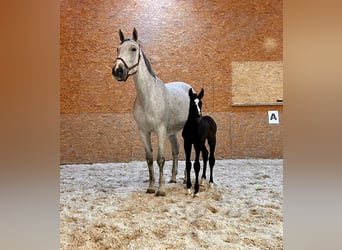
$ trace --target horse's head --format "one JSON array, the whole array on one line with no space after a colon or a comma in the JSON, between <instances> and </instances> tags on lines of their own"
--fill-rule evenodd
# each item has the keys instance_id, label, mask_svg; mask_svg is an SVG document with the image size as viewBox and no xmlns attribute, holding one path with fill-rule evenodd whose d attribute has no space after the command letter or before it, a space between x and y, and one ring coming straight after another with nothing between
<instances>
[{"instance_id":1,"label":"horse's head","mask_svg":"<svg viewBox=\"0 0 342 250\"><path fill-rule=\"evenodd\" d=\"M202 99L204 95L204 91L203 87L198 95L194 92L192 88L190 88L189 91L190 102L189 115L190 116L197 118L200 118L202 115L202 110L201 112L202 107L202 103L201 99Z\"/></svg>"},{"instance_id":2,"label":"horse's head","mask_svg":"<svg viewBox=\"0 0 342 250\"><path fill-rule=\"evenodd\" d=\"M138 42L138 33L134 27L133 34L133 38L126 38L121 30L119 30L119 35L121 42L120 46L117 49L117 56L112 72L113 76L119 81L126 81L129 76L134 74L137 72L137 68L139 64L141 55L140 50L140 46Z\"/></svg>"}]
</instances>

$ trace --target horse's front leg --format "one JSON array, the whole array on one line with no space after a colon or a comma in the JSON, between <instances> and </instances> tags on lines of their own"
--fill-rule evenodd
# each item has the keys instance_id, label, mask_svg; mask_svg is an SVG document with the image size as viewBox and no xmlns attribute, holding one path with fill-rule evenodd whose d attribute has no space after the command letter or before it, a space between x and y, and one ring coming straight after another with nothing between
<instances>
[{"instance_id":1,"label":"horse's front leg","mask_svg":"<svg viewBox=\"0 0 342 250\"><path fill-rule=\"evenodd\" d=\"M185 173L186 171L185 177L185 181L187 189L188 194L192 193L191 192L191 186L192 186L191 182L191 178L190 174L191 170L191 155L192 143L189 143L185 138L184 140L184 149L186 157L186 166Z\"/></svg>"},{"instance_id":2,"label":"horse's front leg","mask_svg":"<svg viewBox=\"0 0 342 250\"><path fill-rule=\"evenodd\" d=\"M165 182L164 173L163 171L165 162L164 151L165 141L167 136L166 133L166 128L164 127L160 127L157 133L158 135L158 150L157 161L159 168L159 186L156 196L166 196L165 186Z\"/></svg>"},{"instance_id":3,"label":"horse's front leg","mask_svg":"<svg viewBox=\"0 0 342 250\"><path fill-rule=\"evenodd\" d=\"M194 164L194 168L196 177L194 189L195 189L194 196L195 197L199 196L198 195L199 187L199 180L198 180L200 169L200 163L199 159L201 148L199 145L195 145L195 153L196 155Z\"/></svg>"},{"instance_id":4,"label":"horse's front leg","mask_svg":"<svg viewBox=\"0 0 342 250\"><path fill-rule=\"evenodd\" d=\"M139 131L144 145L146 157L146 161L148 166L149 172L149 186L146 192L149 193L155 193L154 184L155 184L155 180L153 164L153 158L151 142L151 133L140 130L141 131Z\"/></svg>"},{"instance_id":5,"label":"horse's front leg","mask_svg":"<svg viewBox=\"0 0 342 250\"><path fill-rule=\"evenodd\" d=\"M176 178L178 170L178 161L179 149L179 145L178 140L176 135L174 134L175 135L170 135L169 138L171 144L172 150L173 161L172 170L172 176L170 182L171 183L177 183Z\"/></svg>"}]
</instances>

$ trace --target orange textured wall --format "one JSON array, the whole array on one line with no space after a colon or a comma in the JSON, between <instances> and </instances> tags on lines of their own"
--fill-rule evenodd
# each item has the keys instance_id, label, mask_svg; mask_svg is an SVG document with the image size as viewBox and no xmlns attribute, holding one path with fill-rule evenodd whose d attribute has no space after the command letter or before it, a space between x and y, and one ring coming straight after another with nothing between
<instances>
[{"instance_id":1,"label":"orange textured wall","mask_svg":"<svg viewBox=\"0 0 342 250\"><path fill-rule=\"evenodd\" d=\"M222 158L257 157L282 157L282 125L268 125L267 120L267 110L279 110L282 119L282 106L232 107L232 61L282 61L282 1L178 1L174 0L146 1L131 0L77 1L66 0L60 2L60 50L61 90L60 94L61 126L61 162L96 162L140 160L144 159L144 151L131 113L135 96L134 84L131 79L124 83L116 82L110 73L116 54L116 48L119 43L118 30L122 29L130 37L133 27L137 28L144 51L148 56L157 75L165 82L179 80L188 82L197 90L203 87L205 91L203 111L210 114L217 120L219 128L217 155ZM168 144L166 159L171 157ZM185 155L181 151L181 159Z\"/></svg>"}]
</instances>

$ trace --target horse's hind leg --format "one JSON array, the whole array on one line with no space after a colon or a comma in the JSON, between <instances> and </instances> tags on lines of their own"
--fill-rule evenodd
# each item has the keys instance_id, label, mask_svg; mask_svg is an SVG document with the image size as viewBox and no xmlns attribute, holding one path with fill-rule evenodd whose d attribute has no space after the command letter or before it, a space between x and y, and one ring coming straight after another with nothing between
<instances>
[{"instance_id":1,"label":"horse's hind leg","mask_svg":"<svg viewBox=\"0 0 342 250\"><path fill-rule=\"evenodd\" d=\"M164 151L165 141L167 136L166 133L166 128L164 127L160 127L157 133L158 135L158 148L157 161L159 168L159 186L156 196L166 196L165 186L164 169L165 159L164 155Z\"/></svg>"},{"instance_id":2,"label":"horse's hind leg","mask_svg":"<svg viewBox=\"0 0 342 250\"><path fill-rule=\"evenodd\" d=\"M210 172L210 182L209 180L210 186L213 186L213 168L215 164L215 156L214 152L215 154L216 141L216 137L215 137L209 142L210 152L209 160Z\"/></svg>"},{"instance_id":3,"label":"horse's hind leg","mask_svg":"<svg viewBox=\"0 0 342 250\"><path fill-rule=\"evenodd\" d=\"M208 158L208 151L204 143L202 149L203 166L202 176L201 178L200 185L203 186L205 182L206 178L206 170Z\"/></svg>"},{"instance_id":4,"label":"horse's hind leg","mask_svg":"<svg viewBox=\"0 0 342 250\"><path fill-rule=\"evenodd\" d=\"M169 138L171 144L172 150L173 161L172 170L172 176L170 181L168 182L173 183L177 183L176 178L178 170L178 161L179 149L179 145L177 137L174 133L173 135L170 135Z\"/></svg>"},{"instance_id":5,"label":"horse's hind leg","mask_svg":"<svg viewBox=\"0 0 342 250\"><path fill-rule=\"evenodd\" d=\"M140 134L145 148L146 160L148 166L149 172L149 186L146 192L149 193L155 193L154 184L155 184L155 180L153 164L153 158L151 142L151 133L146 133L142 131L140 131Z\"/></svg>"}]
</instances>

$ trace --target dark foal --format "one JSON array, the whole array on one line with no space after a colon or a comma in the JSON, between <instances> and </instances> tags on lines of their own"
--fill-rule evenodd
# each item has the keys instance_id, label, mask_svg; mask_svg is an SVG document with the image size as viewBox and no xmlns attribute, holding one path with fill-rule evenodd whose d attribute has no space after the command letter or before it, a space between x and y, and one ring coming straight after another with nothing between
<instances>
[{"instance_id":1,"label":"dark foal","mask_svg":"<svg viewBox=\"0 0 342 250\"><path fill-rule=\"evenodd\" d=\"M214 185L213 184L213 169L215 162L215 158L214 154L216 143L216 136L217 126L214 120L209 116L202 116L201 107L202 109L202 99L204 95L204 90L202 89L198 95L194 93L192 89L189 89L190 105L188 118L185 124L182 132L182 136L184 141L184 148L186 156L186 175L185 175L188 192L190 195L191 181L190 175L191 167L191 155L192 145L194 145L196 156L194 164L194 168L196 176L196 179L194 189L194 196L198 196L199 186L199 182L198 178L200 169L200 164L199 160L200 152L202 152L203 164L203 169L202 178L201 182L206 179L206 169L208 158L208 151L205 145L206 139L208 143L210 150L209 160L210 172L210 186Z\"/></svg>"}]
</instances>

